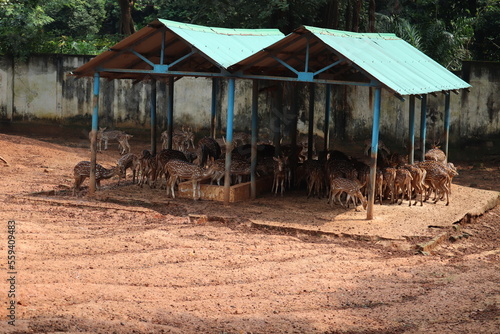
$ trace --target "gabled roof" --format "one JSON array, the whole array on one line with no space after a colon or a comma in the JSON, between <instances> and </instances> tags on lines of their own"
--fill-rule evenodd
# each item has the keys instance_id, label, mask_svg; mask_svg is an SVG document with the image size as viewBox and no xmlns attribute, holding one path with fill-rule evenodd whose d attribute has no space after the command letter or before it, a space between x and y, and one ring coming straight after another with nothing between
<instances>
[{"instance_id":1,"label":"gabled roof","mask_svg":"<svg viewBox=\"0 0 500 334\"><path fill-rule=\"evenodd\" d=\"M216 28L182 23L161 19L157 19L147 26L116 44L108 51L102 53L77 69L72 73L77 76L92 76L95 71L100 71L100 76L113 79L120 78L129 78L140 79L147 75L144 71L151 70L155 74L160 74L167 71L177 73L181 72L190 75L190 73L201 74L219 73L231 65L245 58L285 37L278 29L236 29ZM115 71L105 72L107 68Z\"/></svg>"},{"instance_id":2,"label":"gabled roof","mask_svg":"<svg viewBox=\"0 0 500 334\"><path fill-rule=\"evenodd\" d=\"M98 71L101 77L113 79L128 78L140 80L152 75L239 77L370 86L381 86L398 95L413 95L467 88L471 86L426 55L393 34L357 33L303 26L286 36L276 29L232 29L208 27L157 19L144 28L113 46L110 50L99 55L72 72L77 76L91 76Z\"/></svg>"},{"instance_id":3,"label":"gabled roof","mask_svg":"<svg viewBox=\"0 0 500 334\"><path fill-rule=\"evenodd\" d=\"M358 33L302 26L276 43L230 67L229 70L250 76L265 73L272 76L285 77L297 77L298 73L313 72L315 79L321 82L328 82L376 86L380 83L387 89L399 95L410 95L453 90L470 87L470 85L429 57L394 34L364 33Z\"/></svg>"}]
</instances>

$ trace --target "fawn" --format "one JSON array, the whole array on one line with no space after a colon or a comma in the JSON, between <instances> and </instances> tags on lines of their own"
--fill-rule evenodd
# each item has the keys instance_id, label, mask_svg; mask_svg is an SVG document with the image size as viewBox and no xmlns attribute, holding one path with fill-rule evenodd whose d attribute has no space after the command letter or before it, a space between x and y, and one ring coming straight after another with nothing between
<instances>
[{"instance_id":1,"label":"fawn","mask_svg":"<svg viewBox=\"0 0 500 334\"><path fill-rule=\"evenodd\" d=\"M80 161L74 168L74 177L75 181L73 191L73 197L77 193L75 192L79 190L81 185L86 178L90 176L90 167L91 163L88 161ZM100 187L100 181L103 179L108 179L116 175L122 177L122 170L118 165L110 169L107 169L100 165L96 163L96 169L95 173L97 186Z\"/></svg>"}]
</instances>

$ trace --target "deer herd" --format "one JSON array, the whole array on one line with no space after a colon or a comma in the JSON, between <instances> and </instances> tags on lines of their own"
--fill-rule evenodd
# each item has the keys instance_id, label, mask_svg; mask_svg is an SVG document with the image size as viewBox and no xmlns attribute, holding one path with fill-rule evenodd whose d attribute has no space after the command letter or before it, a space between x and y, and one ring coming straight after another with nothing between
<instances>
[{"instance_id":1,"label":"deer herd","mask_svg":"<svg viewBox=\"0 0 500 334\"><path fill-rule=\"evenodd\" d=\"M102 151L102 141L104 141L104 150L108 149L108 141L118 141L121 156L114 167L109 169L96 164L96 179L98 187L101 181L118 175L118 186L129 169L132 173L132 181L141 187L145 184L152 188L157 187L165 188L168 197L175 198L175 190L179 182L192 181L193 199L201 199L200 184L205 180L220 185L226 169L225 150L225 142L207 137L201 138L195 147L195 136L191 128L183 128L172 133L172 149L168 149L168 137L166 131L161 134L162 150L154 155L148 150L143 150L140 155L130 152L129 140L132 136L121 131L100 128L97 134L97 142L98 151ZM279 151L269 143L262 142L257 144L257 160L256 175L260 177L268 176L273 178L272 191L276 197L279 192L282 197L286 189L306 187L307 197L327 198L327 203L332 206L338 204L349 209L351 204L357 209L361 207L366 209L370 174L370 169L367 164L340 151L317 152L313 146L315 159L307 159L305 152L307 146L300 141L294 150L290 145L280 145ZM409 164L407 157L392 153L380 140L374 189L374 202L381 204L403 204L406 200L409 206L422 204L431 198L434 203L444 199L449 204L452 178L458 174L454 164L448 163L445 153L436 146L426 152L424 161ZM234 134L233 142L238 145L231 152L231 163L229 170L231 185L248 181L251 173L249 134L242 132ZM73 196L79 190L82 183L90 174L90 161L81 161L74 168L74 179ZM364 154L368 154L371 143L365 142Z\"/></svg>"}]
</instances>

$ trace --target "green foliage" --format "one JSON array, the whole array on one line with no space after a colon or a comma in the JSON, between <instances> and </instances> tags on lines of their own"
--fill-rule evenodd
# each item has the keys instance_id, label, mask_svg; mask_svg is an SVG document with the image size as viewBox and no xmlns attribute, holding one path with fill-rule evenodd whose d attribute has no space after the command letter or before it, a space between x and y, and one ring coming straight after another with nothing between
<instances>
[{"instance_id":1,"label":"green foliage","mask_svg":"<svg viewBox=\"0 0 500 334\"><path fill-rule=\"evenodd\" d=\"M76 39L70 36L60 36L57 38L48 39L42 43L40 45L37 52L42 53L66 54L81 55L97 55L107 50L111 46L115 44L121 40L121 36L115 35L109 35L97 36L89 35L84 39Z\"/></svg>"},{"instance_id":2,"label":"green foliage","mask_svg":"<svg viewBox=\"0 0 500 334\"><path fill-rule=\"evenodd\" d=\"M327 0L255 0L251 1L245 0L173 0L155 5L157 17L189 23L211 26L238 28L277 28L285 32L289 32L293 29L303 24L314 24L318 22L321 16L321 8L326 4ZM148 19L155 19L151 15Z\"/></svg>"},{"instance_id":3,"label":"green foliage","mask_svg":"<svg viewBox=\"0 0 500 334\"><path fill-rule=\"evenodd\" d=\"M459 69L463 59L500 60L500 43L498 29L500 25L500 0L377 0L377 31L394 33L450 69ZM0 54L23 58L32 53L98 54L123 38L117 32L120 15L120 8L117 0L6 0L0 0ZM326 26L326 22L334 15L340 29L350 30L353 19L359 14L359 31L367 31L368 15L368 1L362 1L360 13L354 11L356 0L337 0L338 12L327 11L335 1L327 0L135 0L132 15L138 29L157 18L161 18L202 25L233 28L277 28L287 34L301 25Z\"/></svg>"},{"instance_id":4,"label":"green foliage","mask_svg":"<svg viewBox=\"0 0 500 334\"><path fill-rule=\"evenodd\" d=\"M46 15L42 7L38 5L38 1L12 1L4 0L0 2L0 35L0 53L22 59L25 58L36 49L36 45L43 37L43 27L54 20Z\"/></svg>"},{"instance_id":5,"label":"green foliage","mask_svg":"<svg viewBox=\"0 0 500 334\"><path fill-rule=\"evenodd\" d=\"M478 15L474 33L475 42L472 48L475 59L493 61L500 61L500 34L499 30L500 24L500 1L488 1Z\"/></svg>"},{"instance_id":6,"label":"green foliage","mask_svg":"<svg viewBox=\"0 0 500 334\"><path fill-rule=\"evenodd\" d=\"M54 36L65 35L79 38L83 38L97 34L105 19L106 12L105 9L105 0L73 0L69 1L53 0L48 2L44 7L46 13L55 20L46 26L46 31L51 32Z\"/></svg>"},{"instance_id":7,"label":"green foliage","mask_svg":"<svg viewBox=\"0 0 500 334\"><path fill-rule=\"evenodd\" d=\"M395 16L387 16L380 13L377 18L377 32L390 32L395 34L399 37L407 42L416 48L421 50L423 49L421 33L416 26L411 24L408 20Z\"/></svg>"}]
</instances>

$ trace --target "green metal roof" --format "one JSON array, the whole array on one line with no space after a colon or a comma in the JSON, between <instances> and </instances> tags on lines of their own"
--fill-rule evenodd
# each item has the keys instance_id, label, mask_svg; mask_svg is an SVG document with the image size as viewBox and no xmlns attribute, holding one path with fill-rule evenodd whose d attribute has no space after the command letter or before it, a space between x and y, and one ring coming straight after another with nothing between
<instances>
[{"instance_id":1,"label":"green metal roof","mask_svg":"<svg viewBox=\"0 0 500 334\"><path fill-rule=\"evenodd\" d=\"M225 71L228 66L243 59L285 37L278 29L236 29L216 28L176 22L163 19L158 19L151 22L145 27L116 44L112 47L72 72L77 76L92 76L96 71L100 72L101 77L112 79L120 79L125 78L141 80L150 75L202 76L206 74L208 76Z\"/></svg>"},{"instance_id":2,"label":"green metal roof","mask_svg":"<svg viewBox=\"0 0 500 334\"><path fill-rule=\"evenodd\" d=\"M398 95L413 95L467 88L471 86L426 55L393 34L357 33L303 26L286 36L276 29L234 29L207 27L161 19L157 19L138 31L73 71L75 76L91 76L100 71L101 77L112 79L128 78L143 80L151 75L200 76L232 76L242 78L254 78L371 86L380 85Z\"/></svg>"},{"instance_id":3,"label":"green metal roof","mask_svg":"<svg viewBox=\"0 0 500 334\"><path fill-rule=\"evenodd\" d=\"M351 61L355 66L375 79L391 90L401 95L411 95L467 88L471 86L441 65L405 41L392 34L364 33L355 33L305 26L300 28L309 31L321 40L336 53Z\"/></svg>"},{"instance_id":4,"label":"green metal roof","mask_svg":"<svg viewBox=\"0 0 500 334\"><path fill-rule=\"evenodd\" d=\"M235 29L208 27L198 25L188 24L162 19L157 20L173 32L225 69L241 60L246 58L272 44L285 36L277 29Z\"/></svg>"}]
</instances>

